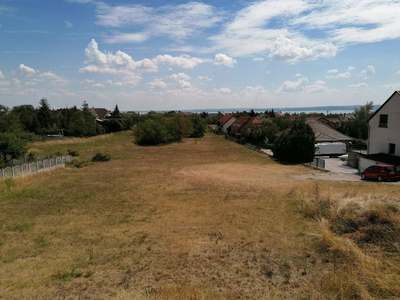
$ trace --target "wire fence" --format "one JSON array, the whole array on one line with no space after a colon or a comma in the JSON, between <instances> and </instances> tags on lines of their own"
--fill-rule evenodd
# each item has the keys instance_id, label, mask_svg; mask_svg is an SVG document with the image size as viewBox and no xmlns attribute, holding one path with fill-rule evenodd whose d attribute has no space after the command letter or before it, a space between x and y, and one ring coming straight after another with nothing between
<instances>
[{"instance_id":1,"label":"wire fence","mask_svg":"<svg viewBox=\"0 0 400 300\"><path fill-rule=\"evenodd\" d=\"M56 168L65 166L65 164L72 161L72 156L68 155L69 156L62 156L50 158L45 159L32 162L23 163L11 166L0 170L0 178L3 179L10 177L21 177L30 175L34 175L42 172L49 171L56 169Z\"/></svg>"}]
</instances>

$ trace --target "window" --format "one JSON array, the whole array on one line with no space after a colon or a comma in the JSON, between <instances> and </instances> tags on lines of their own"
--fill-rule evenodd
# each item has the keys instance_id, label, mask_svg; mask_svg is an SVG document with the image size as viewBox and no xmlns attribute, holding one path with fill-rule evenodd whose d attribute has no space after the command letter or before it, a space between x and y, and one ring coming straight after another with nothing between
<instances>
[{"instance_id":1,"label":"window","mask_svg":"<svg viewBox=\"0 0 400 300\"><path fill-rule=\"evenodd\" d=\"M388 125L388 115L381 114L380 116L379 123L379 127L386 127L387 129Z\"/></svg>"},{"instance_id":2,"label":"window","mask_svg":"<svg viewBox=\"0 0 400 300\"><path fill-rule=\"evenodd\" d=\"M389 143L389 154L390 154L394 155L395 153L395 144Z\"/></svg>"}]
</instances>

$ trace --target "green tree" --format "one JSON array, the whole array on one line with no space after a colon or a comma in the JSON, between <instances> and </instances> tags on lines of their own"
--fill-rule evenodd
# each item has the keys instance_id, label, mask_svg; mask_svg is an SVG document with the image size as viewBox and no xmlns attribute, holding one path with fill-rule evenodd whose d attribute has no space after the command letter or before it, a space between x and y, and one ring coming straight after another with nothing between
<instances>
[{"instance_id":1,"label":"green tree","mask_svg":"<svg viewBox=\"0 0 400 300\"><path fill-rule=\"evenodd\" d=\"M6 106L0 104L0 115L8 112L9 110L10 109Z\"/></svg>"},{"instance_id":2,"label":"green tree","mask_svg":"<svg viewBox=\"0 0 400 300\"><path fill-rule=\"evenodd\" d=\"M267 132L267 136L269 143L270 143L274 142L275 138L275 134L279 131L277 126L274 122L270 121L266 121L264 124L264 128L265 127Z\"/></svg>"},{"instance_id":3,"label":"green tree","mask_svg":"<svg viewBox=\"0 0 400 300\"><path fill-rule=\"evenodd\" d=\"M175 114L173 118L176 123L178 124L181 137L183 138L187 138L192 134L193 130L193 125L191 121L188 117L183 114Z\"/></svg>"},{"instance_id":4,"label":"green tree","mask_svg":"<svg viewBox=\"0 0 400 300\"><path fill-rule=\"evenodd\" d=\"M354 118L352 118L343 125L344 129L344 133L356 139L360 139L364 140L368 139L368 128L367 121L373 113L373 101L367 102L365 106L361 106L360 109L355 108L354 113Z\"/></svg>"},{"instance_id":5,"label":"green tree","mask_svg":"<svg viewBox=\"0 0 400 300\"><path fill-rule=\"evenodd\" d=\"M302 162L309 162L313 161L315 150L315 135L312 129L309 125L302 122L294 122L292 127L289 131L284 133L274 141L273 150L274 156L281 160L286 161L299 163Z\"/></svg>"},{"instance_id":6,"label":"green tree","mask_svg":"<svg viewBox=\"0 0 400 300\"><path fill-rule=\"evenodd\" d=\"M41 128L36 130L39 133L46 133L52 126L54 122L54 118L47 99L43 98L39 101L39 107L37 113L37 117L40 124Z\"/></svg>"},{"instance_id":7,"label":"green tree","mask_svg":"<svg viewBox=\"0 0 400 300\"><path fill-rule=\"evenodd\" d=\"M35 108L31 105L19 105L21 106L17 106L13 107L11 113L13 113L19 116L20 121L23 126L24 130L28 132L35 132L39 127L40 129L40 124L38 120Z\"/></svg>"},{"instance_id":8,"label":"green tree","mask_svg":"<svg viewBox=\"0 0 400 300\"><path fill-rule=\"evenodd\" d=\"M191 121L193 126L193 130L191 134L190 133L190 137L196 138L199 137L203 137L207 129L207 124L205 120L200 117L200 115L196 114L191 114L189 117L190 121Z\"/></svg>"},{"instance_id":9,"label":"green tree","mask_svg":"<svg viewBox=\"0 0 400 300\"><path fill-rule=\"evenodd\" d=\"M18 138L15 134L10 132L5 132L7 133L0 133L0 166L5 167L7 163L13 159L15 159L25 154L28 150L26 146L26 142L25 141Z\"/></svg>"},{"instance_id":10,"label":"green tree","mask_svg":"<svg viewBox=\"0 0 400 300\"><path fill-rule=\"evenodd\" d=\"M135 139L135 143L139 145L157 145L165 142L165 137L167 134L165 126L162 123L152 119L150 119L138 124L134 127L133 132Z\"/></svg>"},{"instance_id":11,"label":"green tree","mask_svg":"<svg viewBox=\"0 0 400 300\"><path fill-rule=\"evenodd\" d=\"M275 117L272 122L276 124L278 128L279 131L282 131L290 127L291 123L290 118L286 116L277 116L279 117Z\"/></svg>"},{"instance_id":12,"label":"green tree","mask_svg":"<svg viewBox=\"0 0 400 300\"><path fill-rule=\"evenodd\" d=\"M249 127L244 129L241 134L241 138L243 139L243 142L248 143L259 146L264 146L268 140L267 135L268 135L268 131L266 126L262 125L252 125Z\"/></svg>"}]
</instances>

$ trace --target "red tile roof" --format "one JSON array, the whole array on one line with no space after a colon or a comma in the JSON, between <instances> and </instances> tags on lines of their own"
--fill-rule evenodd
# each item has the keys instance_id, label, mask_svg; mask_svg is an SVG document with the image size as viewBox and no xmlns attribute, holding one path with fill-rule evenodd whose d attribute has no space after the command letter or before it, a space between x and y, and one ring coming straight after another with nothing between
<instances>
[{"instance_id":1,"label":"red tile roof","mask_svg":"<svg viewBox=\"0 0 400 300\"><path fill-rule=\"evenodd\" d=\"M234 121L230 127L233 133L240 134L243 129L248 127L252 125L262 125L263 123L255 117L248 117L240 116L239 118Z\"/></svg>"},{"instance_id":2,"label":"red tile roof","mask_svg":"<svg viewBox=\"0 0 400 300\"><path fill-rule=\"evenodd\" d=\"M227 122L233 117L234 117L233 115L229 114L223 116L215 123L220 125L222 126Z\"/></svg>"}]
</instances>

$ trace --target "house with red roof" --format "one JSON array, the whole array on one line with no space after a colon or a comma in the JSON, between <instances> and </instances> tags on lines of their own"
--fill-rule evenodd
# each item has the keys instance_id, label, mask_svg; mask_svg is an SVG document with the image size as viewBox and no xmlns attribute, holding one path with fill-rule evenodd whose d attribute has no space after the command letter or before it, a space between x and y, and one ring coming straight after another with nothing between
<instances>
[{"instance_id":1,"label":"house with red roof","mask_svg":"<svg viewBox=\"0 0 400 300\"><path fill-rule=\"evenodd\" d=\"M246 128L250 127L252 125L263 125L263 123L255 117L248 117L240 116L239 118L235 120L229 128L232 135L236 136L240 136L241 132Z\"/></svg>"},{"instance_id":2,"label":"house with red roof","mask_svg":"<svg viewBox=\"0 0 400 300\"><path fill-rule=\"evenodd\" d=\"M227 133L228 131L228 129L231 125L236 119L232 114L227 114L223 116L216 122L218 132Z\"/></svg>"}]
</instances>

